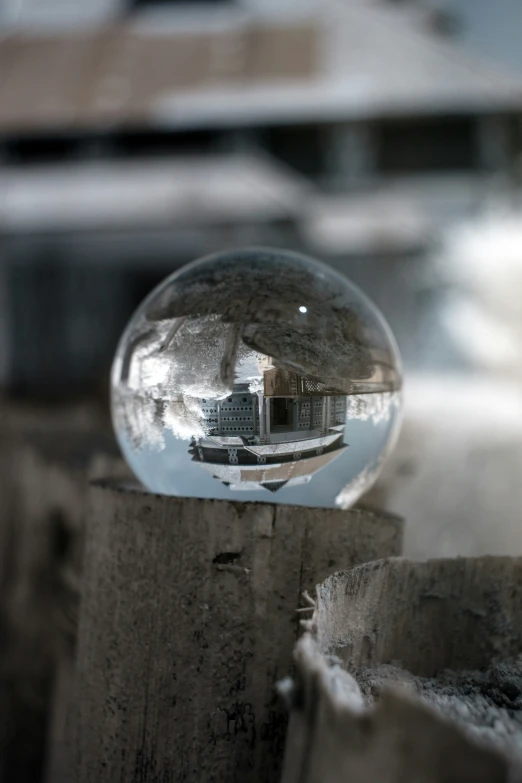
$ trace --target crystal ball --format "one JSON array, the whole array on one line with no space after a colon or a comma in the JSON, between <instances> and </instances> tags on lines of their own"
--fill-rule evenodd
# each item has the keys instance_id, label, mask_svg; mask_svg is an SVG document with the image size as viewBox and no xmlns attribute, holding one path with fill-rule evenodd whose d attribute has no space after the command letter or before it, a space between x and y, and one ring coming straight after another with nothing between
<instances>
[{"instance_id":1,"label":"crystal ball","mask_svg":"<svg viewBox=\"0 0 522 783\"><path fill-rule=\"evenodd\" d=\"M341 275L317 261L294 252L263 247L217 253L187 265L165 279L140 305L122 335L111 371L111 399L114 428L124 456L138 479L152 492L170 495L261 501L310 506L348 508L374 483L397 435L401 403L401 365L394 337L380 312L362 292Z\"/></svg>"}]
</instances>

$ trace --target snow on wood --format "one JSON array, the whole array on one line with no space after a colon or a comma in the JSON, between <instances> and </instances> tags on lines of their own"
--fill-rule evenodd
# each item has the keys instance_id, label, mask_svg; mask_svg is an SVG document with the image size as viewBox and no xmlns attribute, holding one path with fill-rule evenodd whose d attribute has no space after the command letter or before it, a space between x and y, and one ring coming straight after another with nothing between
<instances>
[{"instance_id":1,"label":"snow on wood","mask_svg":"<svg viewBox=\"0 0 522 783\"><path fill-rule=\"evenodd\" d=\"M283 681L280 689L292 709L282 783L340 783L348 780L352 783L395 783L412 780L420 783L521 780L522 723L521 716L522 668L518 657L522 642L522 558L486 558L438 560L418 563L403 559L392 559L363 565L331 576L317 587L313 616L302 623L307 630L296 646L297 681Z\"/></svg>"}]
</instances>

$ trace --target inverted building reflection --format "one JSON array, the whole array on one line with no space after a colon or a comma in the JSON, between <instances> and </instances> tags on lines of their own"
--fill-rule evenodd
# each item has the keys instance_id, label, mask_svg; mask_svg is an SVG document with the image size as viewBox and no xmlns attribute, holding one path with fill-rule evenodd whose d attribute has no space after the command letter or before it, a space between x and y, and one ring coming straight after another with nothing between
<instances>
[{"instance_id":1,"label":"inverted building reflection","mask_svg":"<svg viewBox=\"0 0 522 783\"><path fill-rule=\"evenodd\" d=\"M274 492L285 486L294 486L306 483L319 471L338 457L348 447L343 441L347 406L346 395L312 392L298 375L269 369L264 374L263 390L252 394L248 384L236 384L228 397L223 400L201 399L205 436L192 439L189 450L193 460L218 480L235 490L254 490L262 487Z\"/></svg>"}]
</instances>

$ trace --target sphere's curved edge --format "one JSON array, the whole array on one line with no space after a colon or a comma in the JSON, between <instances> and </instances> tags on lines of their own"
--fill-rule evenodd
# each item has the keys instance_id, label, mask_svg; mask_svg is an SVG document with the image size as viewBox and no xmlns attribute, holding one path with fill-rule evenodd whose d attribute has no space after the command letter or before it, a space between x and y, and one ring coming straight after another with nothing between
<instances>
[{"instance_id":1,"label":"sphere's curved edge","mask_svg":"<svg viewBox=\"0 0 522 783\"><path fill-rule=\"evenodd\" d=\"M292 250L256 246L212 253L175 271L150 293L130 320L118 346L111 370L111 409L116 436L126 460L141 484L126 484L128 492L149 492L168 497L186 497L334 510L352 509L378 476L384 460L396 440L401 402L402 377L400 356L390 328L377 307L351 281L314 258ZM210 273L194 277L193 269L209 266ZM253 273L238 268L252 259ZM291 274L277 276L290 260ZM226 262L217 277L210 270ZM148 304L157 307L152 316L147 310Z\"/></svg>"}]
</instances>

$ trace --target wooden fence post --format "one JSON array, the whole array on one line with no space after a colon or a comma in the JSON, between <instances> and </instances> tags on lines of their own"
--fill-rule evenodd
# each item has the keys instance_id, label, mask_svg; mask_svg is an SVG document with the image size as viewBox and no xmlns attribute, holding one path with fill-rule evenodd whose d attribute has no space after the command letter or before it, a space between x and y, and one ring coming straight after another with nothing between
<instances>
[{"instance_id":1,"label":"wooden fence post","mask_svg":"<svg viewBox=\"0 0 522 783\"><path fill-rule=\"evenodd\" d=\"M291 709L282 783L407 783L501 783L522 781L520 746L522 742L521 704L522 666L518 657L522 649L522 558L484 557L413 562L402 558L369 563L332 575L316 589L315 609L296 648L297 678L281 684Z\"/></svg>"},{"instance_id":2,"label":"wooden fence post","mask_svg":"<svg viewBox=\"0 0 522 783\"><path fill-rule=\"evenodd\" d=\"M71 716L70 771L66 783L126 783L234 781L260 783L278 780L286 730L286 715L273 688L277 680L288 672L298 631L297 608L303 588L311 588L333 570L401 551L402 521L393 516L357 509L346 511L156 496L117 482L98 482L91 488L77 654L76 686Z\"/></svg>"},{"instance_id":3,"label":"wooden fence post","mask_svg":"<svg viewBox=\"0 0 522 783\"><path fill-rule=\"evenodd\" d=\"M0 779L9 783L39 783L44 777L44 762L51 759L53 739L55 682L62 679L58 672L62 665L70 666L76 635L76 615L85 500L90 476L124 469L109 427L89 407L64 410L50 407L24 408L2 404L0 414Z\"/></svg>"}]
</instances>

